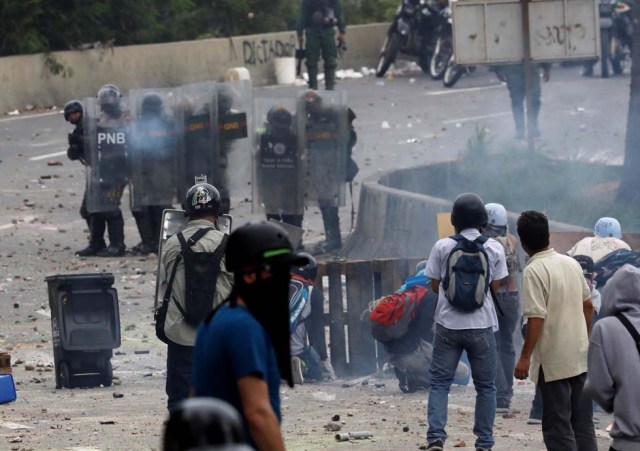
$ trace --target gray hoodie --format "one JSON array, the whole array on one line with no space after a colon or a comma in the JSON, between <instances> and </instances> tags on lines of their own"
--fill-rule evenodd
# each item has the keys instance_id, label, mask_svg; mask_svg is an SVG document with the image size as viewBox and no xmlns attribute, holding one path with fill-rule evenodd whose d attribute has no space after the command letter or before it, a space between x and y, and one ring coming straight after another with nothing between
<instances>
[{"instance_id":1,"label":"gray hoodie","mask_svg":"<svg viewBox=\"0 0 640 451\"><path fill-rule=\"evenodd\" d=\"M614 423L610 434L613 439L612 447L619 451L640 451L640 353L628 331L614 315L618 313L623 313L640 333L640 269L627 264L617 271L604 287L601 311L602 319L596 323L591 334L588 358L588 375L584 392L598 403L605 411L614 413Z\"/></svg>"}]
</instances>

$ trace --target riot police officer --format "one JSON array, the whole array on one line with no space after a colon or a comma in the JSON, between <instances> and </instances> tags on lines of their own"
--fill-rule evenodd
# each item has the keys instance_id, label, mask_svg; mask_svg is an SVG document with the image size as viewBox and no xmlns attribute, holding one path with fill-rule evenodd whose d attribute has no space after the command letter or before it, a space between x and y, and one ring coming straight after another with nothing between
<instances>
[{"instance_id":1,"label":"riot police officer","mask_svg":"<svg viewBox=\"0 0 640 451\"><path fill-rule=\"evenodd\" d=\"M302 94L304 118L304 133L303 142L311 185L311 195L306 197L314 197L322 214L326 240L324 251L339 250L342 246L338 208L344 200L345 184L352 181L357 171L357 167L351 158L352 149L356 141L356 133L353 127L353 122L355 115L352 110L345 105L340 103L330 104L324 101L317 91L310 90Z\"/></svg>"},{"instance_id":2,"label":"riot police officer","mask_svg":"<svg viewBox=\"0 0 640 451\"><path fill-rule=\"evenodd\" d=\"M333 90L335 86L335 73L337 65L337 55L336 36L334 27L338 27L339 33L337 37L338 46L344 46L346 27L343 16L341 0L303 0L296 29L301 49L304 43L303 32L306 36L306 62L309 79L309 88L316 90L318 86L317 80L318 72L318 62L321 54L324 62L325 86L326 90Z\"/></svg>"},{"instance_id":3,"label":"riot police officer","mask_svg":"<svg viewBox=\"0 0 640 451\"><path fill-rule=\"evenodd\" d=\"M64 119L75 126L73 131L68 134L68 143L67 156L72 161L78 160L85 166L86 160L84 153L83 112L83 104L78 100L71 100L64 105ZM103 241L94 243L90 242L88 247L76 252L76 255L81 256L95 255L96 252L105 248L106 244ZM86 203L86 189L85 191L80 209L80 216L86 221L88 229L91 229L90 215L87 210Z\"/></svg>"},{"instance_id":4,"label":"riot police officer","mask_svg":"<svg viewBox=\"0 0 640 451\"><path fill-rule=\"evenodd\" d=\"M163 209L171 208L175 186L174 173L171 169L175 164L176 147L175 136L175 121L164 113L164 103L160 93L149 90L142 95L139 112L130 129L130 181L131 207L141 239L140 243L132 248L133 253L144 255L157 252ZM137 91L132 91L130 97L134 98Z\"/></svg>"},{"instance_id":5,"label":"riot police officer","mask_svg":"<svg viewBox=\"0 0 640 451\"><path fill-rule=\"evenodd\" d=\"M122 107L120 91L116 85L109 84L103 86L98 92L98 104L85 111L85 131L88 135L89 150L87 188L87 208L90 213L91 231L90 245L84 255L96 255L102 257L122 256L125 252L124 235L124 222L120 208L120 200L127 182L126 149L126 131L127 119ZM104 248L104 236L105 228L108 232L110 243L108 247Z\"/></svg>"},{"instance_id":6,"label":"riot police officer","mask_svg":"<svg viewBox=\"0 0 640 451\"><path fill-rule=\"evenodd\" d=\"M299 159L298 145L293 125L294 116L285 105L274 105L267 113L263 133L259 135L257 162L257 174L259 189L259 200L265 211L267 219L275 219L302 228L303 214L303 201L298 184L300 157Z\"/></svg>"}]
</instances>

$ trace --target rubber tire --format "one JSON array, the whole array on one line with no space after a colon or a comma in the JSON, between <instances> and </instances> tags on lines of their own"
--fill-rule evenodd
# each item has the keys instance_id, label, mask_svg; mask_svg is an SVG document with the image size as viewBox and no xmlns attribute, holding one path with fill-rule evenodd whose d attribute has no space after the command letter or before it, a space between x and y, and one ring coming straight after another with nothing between
<instances>
[{"instance_id":1,"label":"rubber tire","mask_svg":"<svg viewBox=\"0 0 640 451\"><path fill-rule=\"evenodd\" d=\"M443 44L444 40L443 37L439 37L436 44L436 50L431 58L429 72L430 77L434 80L439 80L443 78L448 65L447 63L451 57L451 52L446 52L449 54L443 53ZM441 67L438 67L438 63L441 63Z\"/></svg>"},{"instance_id":2,"label":"rubber tire","mask_svg":"<svg viewBox=\"0 0 640 451\"><path fill-rule=\"evenodd\" d=\"M61 388L70 388L68 389L74 388L73 379L69 366L66 362L60 362L59 374L60 384Z\"/></svg>"},{"instance_id":3,"label":"rubber tire","mask_svg":"<svg viewBox=\"0 0 640 451\"><path fill-rule=\"evenodd\" d=\"M461 77L465 71L462 67L455 65L454 61L452 56L446 70L445 71L443 79L443 84L446 88L450 88L454 86L458 81Z\"/></svg>"},{"instance_id":4,"label":"rubber tire","mask_svg":"<svg viewBox=\"0 0 640 451\"><path fill-rule=\"evenodd\" d=\"M395 60L401 45L400 39L397 34L393 33L385 39L385 44L380 56L376 70L376 77L383 77L391 65Z\"/></svg>"},{"instance_id":5,"label":"rubber tire","mask_svg":"<svg viewBox=\"0 0 640 451\"><path fill-rule=\"evenodd\" d=\"M601 74L602 78L609 78L609 63L610 57L611 37L611 33L610 29L601 29L601 55L600 59L601 67Z\"/></svg>"},{"instance_id":6,"label":"rubber tire","mask_svg":"<svg viewBox=\"0 0 640 451\"><path fill-rule=\"evenodd\" d=\"M112 385L113 379L113 371L112 364L110 360L107 360L105 365L103 369L100 373L100 384L101 384L105 387L109 387Z\"/></svg>"}]
</instances>

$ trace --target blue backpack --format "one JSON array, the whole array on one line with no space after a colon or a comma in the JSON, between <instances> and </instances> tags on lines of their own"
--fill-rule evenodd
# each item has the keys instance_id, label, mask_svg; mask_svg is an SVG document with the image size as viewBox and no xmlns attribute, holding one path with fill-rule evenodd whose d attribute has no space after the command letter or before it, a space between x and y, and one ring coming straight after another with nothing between
<instances>
[{"instance_id":1,"label":"blue backpack","mask_svg":"<svg viewBox=\"0 0 640 451\"><path fill-rule=\"evenodd\" d=\"M458 234L450 237L457 242L450 252L447 260L446 271L443 283L446 298L453 307L464 312L472 312L482 307L490 287L490 267L488 257L483 245L489 238L481 236L472 241Z\"/></svg>"}]
</instances>

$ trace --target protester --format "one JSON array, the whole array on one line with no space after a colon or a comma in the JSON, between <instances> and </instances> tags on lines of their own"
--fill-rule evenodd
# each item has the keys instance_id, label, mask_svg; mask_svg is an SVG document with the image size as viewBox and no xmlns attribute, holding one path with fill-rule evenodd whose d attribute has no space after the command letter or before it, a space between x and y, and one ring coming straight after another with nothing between
<instances>
[{"instance_id":1,"label":"protester","mask_svg":"<svg viewBox=\"0 0 640 451\"><path fill-rule=\"evenodd\" d=\"M617 219L609 217L601 217L596 223L594 227L594 236L584 238L577 243L568 251L568 255L572 256L577 255L585 255L592 258L595 263L610 253L619 249L631 250L630 246L622 240L622 234L621 227Z\"/></svg>"},{"instance_id":2,"label":"protester","mask_svg":"<svg viewBox=\"0 0 640 451\"><path fill-rule=\"evenodd\" d=\"M527 319L527 331L520 358L515 368L515 378L525 379L530 375L539 388L543 404L542 429L545 444L548 451L597 451L591 402L582 395L587 369L588 332L591 324L592 310L589 288L583 276L581 266L572 258L559 254L549 247L549 230L547 217L542 213L534 211L525 211L518 220L517 229L524 251L531 257L523 271L522 284L523 314Z\"/></svg>"},{"instance_id":3,"label":"protester","mask_svg":"<svg viewBox=\"0 0 640 451\"><path fill-rule=\"evenodd\" d=\"M428 401L428 415L427 450L442 451L447 437L445 429L447 421L448 396L458 362L463 351L467 352L476 393L474 432L477 436L475 446L477 451L491 450L495 442L493 432L496 404L496 391L495 384L497 360L494 333L497 329L496 310L489 294L489 283L495 289L499 288L501 280L508 276L503 246L494 240L482 236L480 231L487 225L487 213L483 202L477 194L466 193L458 196L454 201L451 220L456 232L453 237L441 239L434 245L427 263L426 274L430 278L433 291L438 293L438 301L435 314L436 328L431 369L431 389ZM461 264L471 270L471 279L466 279L456 271L452 272L452 258L457 259L456 265ZM467 255L459 255L466 249Z\"/></svg>"},{"instance_id":4,"label":"protester","mask_svg":"<svg viewBox=\"0 0 640 451\"><path fill-rule=\"evenodd\" d=\"M601 313L602 319L596 323L591 335L588 358L588 375L584 390L585 394L595 400L606 412L614 414L614 422L610 434L613 440L610 451L640 451L640 392L637 381L640 370L640 288L640 269L626 264L608 281L604 289ZM622 321L629 322L628 327Z\"/></svg>"}]
</instances>

